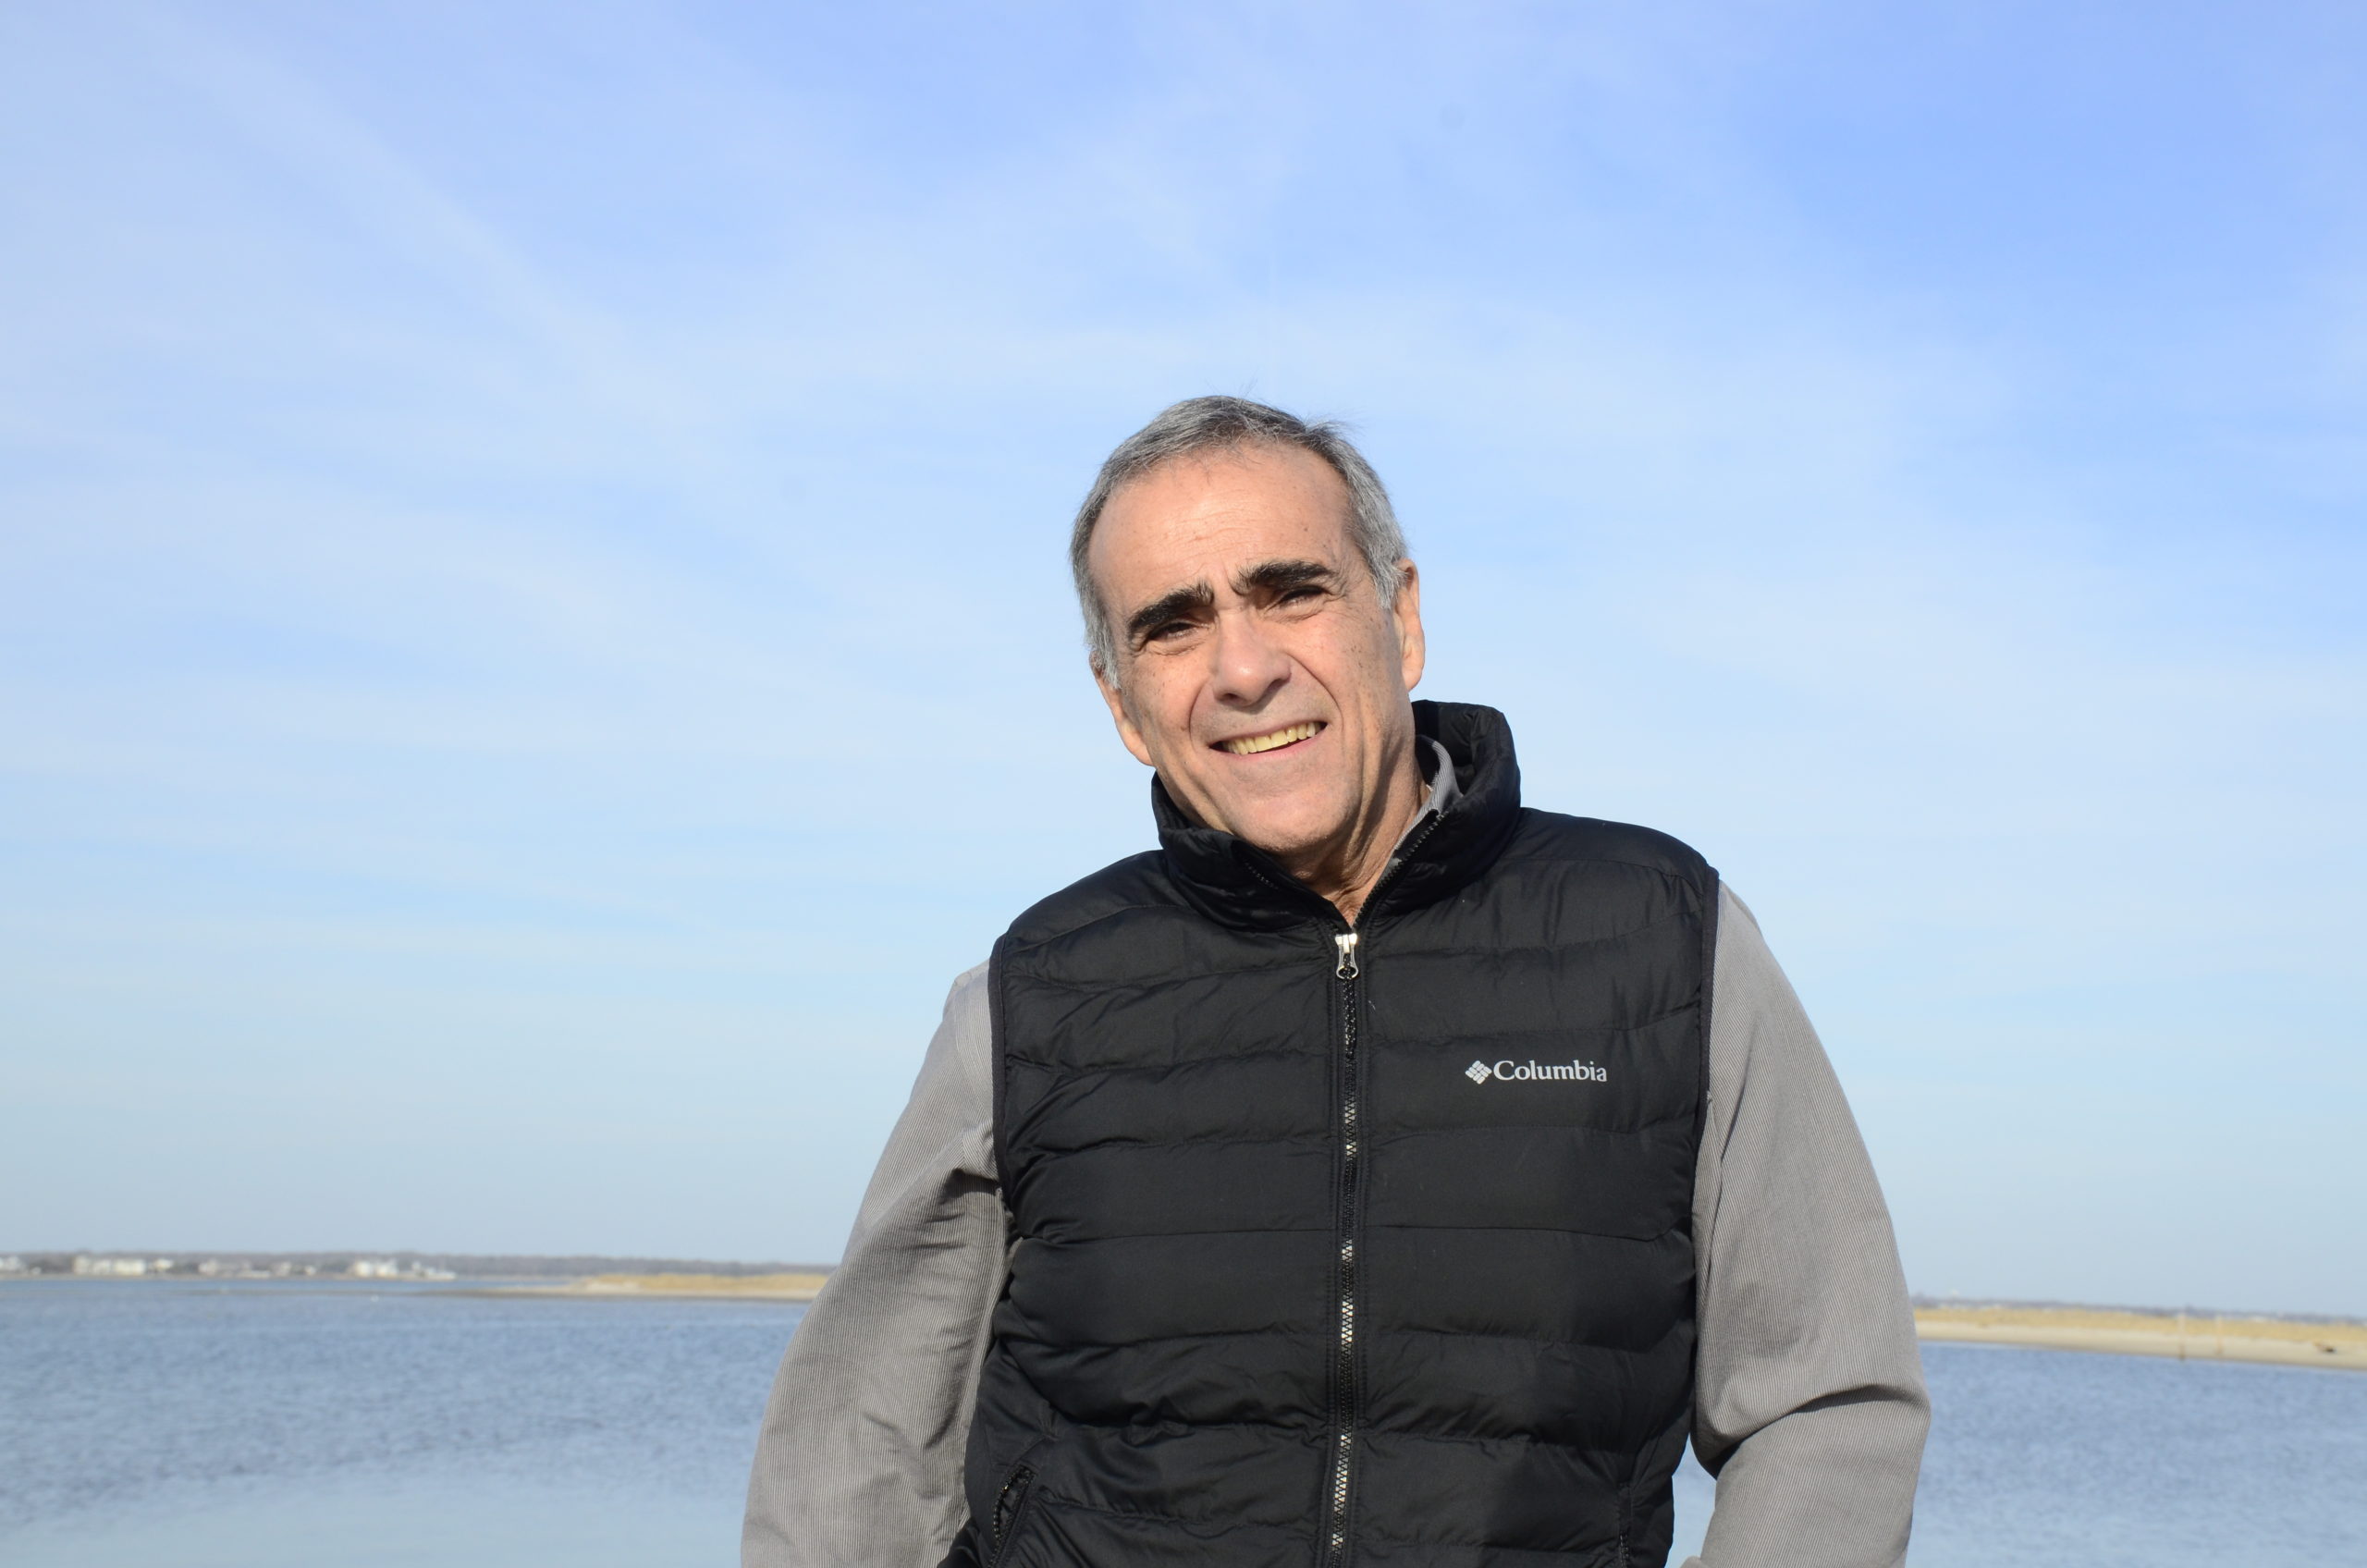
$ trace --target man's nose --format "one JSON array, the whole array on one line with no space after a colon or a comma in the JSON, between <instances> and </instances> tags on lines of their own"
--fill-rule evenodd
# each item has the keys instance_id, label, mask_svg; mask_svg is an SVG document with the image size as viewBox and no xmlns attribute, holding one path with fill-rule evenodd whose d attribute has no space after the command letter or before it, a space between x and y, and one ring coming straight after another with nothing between
<instances>
[{"instance_id":1,"label":"man's nose","mask_svg":"<svg viewBox=\"0 0 2367 1568\"><path fill-rule=\"evenodd\" d=\"M1212 643L1214 696L1229 706L1256 707L1290 678L1292 667L1286 655L1269 635L1257 616L1243 612L1220 612L1217 618Z\"/></svg>"}]
</instances>

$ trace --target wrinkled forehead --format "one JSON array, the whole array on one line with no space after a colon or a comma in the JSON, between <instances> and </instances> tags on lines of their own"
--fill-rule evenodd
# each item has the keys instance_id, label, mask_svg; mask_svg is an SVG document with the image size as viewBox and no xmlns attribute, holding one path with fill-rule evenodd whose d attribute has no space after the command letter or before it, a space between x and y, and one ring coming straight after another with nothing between
<instances>
[{"instance_id":1,"label":"wrinkled forehead","mask_svg":"<svg viewBox=\"0 0 2367 1568\"><path fill-rule=\"evenodd\" d=\"M1254 563L1282 558L1314 560L1343 570L1354 555L1349 534L1351 496L1341 476L1321 458L1294 447L1260 445L1171 458L1113 491L1095 528L1088 557L1096 583L1112 610L1189 583L1224 584Z\"/></svg>"}]
</instances>

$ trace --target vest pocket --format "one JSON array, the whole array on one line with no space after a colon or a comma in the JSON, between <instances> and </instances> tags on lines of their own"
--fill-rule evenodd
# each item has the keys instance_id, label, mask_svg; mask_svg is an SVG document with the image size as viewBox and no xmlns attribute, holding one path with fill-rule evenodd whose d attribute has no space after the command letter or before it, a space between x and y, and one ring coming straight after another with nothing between
<instances>
[{"instance_id":1,"label":"vest pocket","mask_svg":"<svg viewBox=\"0 0 2367 1568\"><path fill-rule=\"evenodd\" d=\"M995 1568L1002 1562L1018 1533L1035 1478L1033 1470L1024 1464L1018 1464L1010 1471L998 1493L991 1515L988 1568Z\"/></svg>"}]
</instances>

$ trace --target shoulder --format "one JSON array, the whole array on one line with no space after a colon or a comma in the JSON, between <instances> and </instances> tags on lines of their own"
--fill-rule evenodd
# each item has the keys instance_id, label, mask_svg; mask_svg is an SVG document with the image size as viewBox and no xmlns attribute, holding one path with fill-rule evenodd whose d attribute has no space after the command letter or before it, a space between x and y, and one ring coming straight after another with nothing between
<instances>
[{"instance_id":1,"label":"shoulder","mask_svg":"<svg viewBox=\"0 0 2367 1568\"><path fill-rule=\"evenodd\" d=\"M1588 864L1656 874L1687 883L1705 895L1717 883L1717 873L1697 850L1669 834L1640 826L1525 808L1503 859L1529 863L1565 863L1573 866Z\"/></svg>"},{"instance_id":2,"label":"shoulder","mask_svg":"<svg viewBox=\"0 0 2367 1568\"><path fill-rule=\"evenodd\" d=\"M957 975L951 983L943 1012L945 1023L958 1027L982 1015L988 992L989 962L982 962Z\"/></svg>"},{"instance_id":3,"label":"shoulder","mask_svg":"<svg viewBox=\"0 0 2367 1568\"><path fill-rule=\"evenodd\" d=\"M998 958L1054 943L1133 911L1177 908L1179 901L1163 870L1161 854L1154 850L1119 860L1041 900L1019 914L997 946Z\"/></svg>"},{"instance_id":4,"label":"shoulder","mask_svg":"<svg viewBox=\"0 0 2367 1568\"><path fill-rule=\"evenodd\" d=\"M990 1105L992 1035L988 962L980 962L958 975L950 985L939 1027L924 1065L924 1075L939 1069L940 1062L950 1062L958 1071L966 1096L979 1105Z\"/></svg>"}]
</instances>

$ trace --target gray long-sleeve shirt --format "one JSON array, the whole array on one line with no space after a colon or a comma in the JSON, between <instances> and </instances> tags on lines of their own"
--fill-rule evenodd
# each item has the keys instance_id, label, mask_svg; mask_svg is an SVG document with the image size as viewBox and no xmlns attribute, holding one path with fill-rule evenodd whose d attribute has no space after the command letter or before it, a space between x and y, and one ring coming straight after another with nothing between
<instances>
[{"instance_id":1,"label":"gray long-sleeve shirt","mask_svg":"<svg viewBox=\"0 0 2367 1568\"><path fill-rule=\"evenodd\" d=\"M1718 1484L1699 1568L1878 1568L1902 1562L1928 1414L1910 1310L1884 1203L1838 1082L1798 1001L1741 901L1723 891L1712 979L1710 1117L1699 1155L1694 1207L1699 1331L1692 1446ZM990 1030L984 965L956 979L911 1096L865 1196L844 1259L793 1336L767 1406L752 1477L743 1540L743 1568L935 1568L966 1517L961 1484L967 1423L1006 1259L1004 1219L993 1161Z\"/></svg>"}]
</instances>

